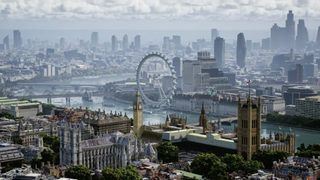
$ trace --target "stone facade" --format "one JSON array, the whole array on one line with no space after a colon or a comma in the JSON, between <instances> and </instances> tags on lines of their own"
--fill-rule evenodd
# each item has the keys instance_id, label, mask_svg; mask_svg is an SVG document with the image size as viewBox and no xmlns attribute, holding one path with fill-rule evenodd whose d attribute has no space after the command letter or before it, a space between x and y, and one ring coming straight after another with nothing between
<instances>
[{"instance_id":1,"label":"stone facade","mask_svg":"<svg viewBox=\"0 0 320 180\"><path fill-rule=\"evenodd\" d=\"M101 112L100 110L96 111L92 111L86 110L86 111L82 117L82 121L92 126L96 135L99 134L112 133L118 131L122 131L120 132L126 133L130 132L131 128L131 121L127 116L125 113L124 116L121 112L119 113L115 112L105 113L105 111Z\"/></svg>"},{"instance_id":2,"label":"stone facade","mask_svg":"<svg viewBox=\"0 0 320 180\"><path fill-rule=\"evenodd\" d=\"M237 135L238 139L237 144L237 153L238 155L242 155L245 160L251 160L252 155L260 149L261 143L261 101L259 97L258 102L258 104L253 104L250 94L249 94L247 102L245 104L241 105L241 101L239 97L238 102L238 120Z\"/></svg>"},{"instance_id":3,"label":"stone facade","mask_svg":"<svg viewBox=\"0 0 320 180\"><path fill-rule=\"evenodd\" d=\"M40 137L41 134L45 134L51 136L57 136L58 132L57 122L56 124L55 122L49 123L44 123L46 122L41 123L29 120L20 120L16 131L11 131L11 139L20 138L23 140L23 145L26 146L34 145L36 143L36 139Z\"/></svg>"},{"instance_id":4,"label":"stone facade","mask_svg":"<svg viewBox=\"0 0 320 180\"><path fill-rule=\"evenodd\" d=\"M66 123L61 127L59 131L60 143L60 165L68 165L75 166L79 164L82 164L86 166L90 169L102 169L107 167L112 168L119 168L127 166L132 160L137 160L141 155L143 151L143 146L141 142L142 141L138 142L136 138L132 135L124 135L118 131L111 134L105 134L102 136L98 135L93 139L81 140L81 129L78 123Z\"/></svg>"}]
</instances>

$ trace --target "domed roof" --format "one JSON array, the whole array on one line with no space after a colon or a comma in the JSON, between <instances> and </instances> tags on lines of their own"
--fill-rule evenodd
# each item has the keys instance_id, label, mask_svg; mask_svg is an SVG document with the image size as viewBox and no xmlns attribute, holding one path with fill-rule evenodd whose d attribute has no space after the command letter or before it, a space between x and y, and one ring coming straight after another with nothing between
<instances>
[{"instance_id":1,"label":"domed roof","mask_svg":"<svg viewBox=\"0 0 320 180\"><path fill-rule=\"evenodd\" d=\"M186 54L191 54L193 51L193 49L190 43L189 43L187 47L186 48Z\"/></svg>"}]
</instances>

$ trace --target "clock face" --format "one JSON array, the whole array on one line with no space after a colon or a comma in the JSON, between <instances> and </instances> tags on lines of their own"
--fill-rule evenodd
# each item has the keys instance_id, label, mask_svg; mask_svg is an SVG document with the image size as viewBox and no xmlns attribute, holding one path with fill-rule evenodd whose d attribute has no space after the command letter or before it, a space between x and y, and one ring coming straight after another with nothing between
<instances>
[{"instance_id":1,"label":"clock face","mask_svg":"<svg viewBox=\"0 0 320 180\"><path fill-rule=\"evenodd\" d=\"M137 106L135 105L132 107L135 109L137 109Z\"/></svg>"},{"instance_id":2,"label":"clock face","mask_svg":"<svg viewBox=\"0 0 320 180\"><path fill-rule=\"evenodd\" d=\"M140 103L139 105L139 109L141 110L142 109L142 105Z\"/></svg>"}]
</instances>

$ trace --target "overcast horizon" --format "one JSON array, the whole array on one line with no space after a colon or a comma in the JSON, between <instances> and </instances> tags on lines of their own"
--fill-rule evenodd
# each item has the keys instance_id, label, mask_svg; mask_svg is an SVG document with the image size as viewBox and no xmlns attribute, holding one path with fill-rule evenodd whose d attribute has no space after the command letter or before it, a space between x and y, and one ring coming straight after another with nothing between
<instances>
[{"instance_id":1,"label":"overcast horizon","mask_svg":"<svg viewBox=\"0 0 320 180\"><path fill-rule=\"evenodd\" d=\"M62 30L66 29L105 30L202 30L214 28L225 30L266 30L271 28L274 23L278 23L278 25L284 27L286 16L289 10L292 10L295 16L296 25L299 19L305 19L306 27L310 30L316 30L320 24L320 1L308 0L235 0L110 0L106 1L102 0L47 0L43 1L39 0L0 0L0 17L1 29L53 29Z\"/></svg>"}]
</instances>

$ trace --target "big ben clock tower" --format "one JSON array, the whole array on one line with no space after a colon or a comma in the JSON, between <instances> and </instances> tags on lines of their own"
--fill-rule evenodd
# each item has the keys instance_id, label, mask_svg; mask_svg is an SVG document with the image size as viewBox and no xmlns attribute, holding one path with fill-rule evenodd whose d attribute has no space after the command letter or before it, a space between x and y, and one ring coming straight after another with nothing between
<instances>
[{"instance_id":1,"label":"big ben clock tower","mask_svg":"<svg viewBox=\"0 0 320 180\"><path fill-rule=\"evenodd\" d=\"M133 102L133 129L135 134L139 136L140 128L143 124L143 103L140 96L139 90L137 90L136 96L136 100L137 101Z\"/></svg>"}]
</instances>

